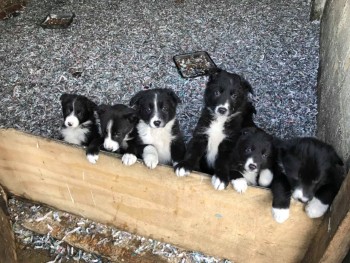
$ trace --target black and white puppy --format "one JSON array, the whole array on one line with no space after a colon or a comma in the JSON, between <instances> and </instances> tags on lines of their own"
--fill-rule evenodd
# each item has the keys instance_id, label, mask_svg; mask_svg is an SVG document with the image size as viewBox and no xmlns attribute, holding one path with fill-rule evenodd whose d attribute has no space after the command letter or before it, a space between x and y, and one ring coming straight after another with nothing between
<instances>
[{"instance_id":1,"label":"black and white puppy","mask_svg":"<svg viewBox=\"0 0 350 263\"><path fill-rule=\"evenodd\" d=\"M94 115L94 111L97 105L86 97L81 95L71 94L65 94L67 93L61 95L60 100L61 102L64 120L61 130L62 139L69 143L86 146L90 143L92 139L98 136L98 128L96 124L96 120Z\"/></svg>"},{"instance_id":2,"label":"black and white puppy","mask_svg":"<svg viewBox=\"0 0 350 263\"><path fill-rule=\"evenodd\" d=\"M130 136L136 126L138 122L138 118L137 114L135 110L125 105L121 104L117 104L112 106L106 105L101 105L97 107L97 112L99 119L100 123L100 127L99 136L93 139L87 148L86 153L87 159L93 164L97 162L99 155L99 150L103 144L103 149L111 152L115 152L124 153L128 147L128 143L132 138Z\"/></svg>"},{"instance_id":3,"label":"black and white puppy","mask_svg":"<svg viewBox=\"0 0 350 263\"><path fill-rule=\"evenodd\" d=\"M177 95L170 89L154 89L144 90L139 92L131 98L130 105L136 109L140 120L136 127L136 132L132 135L136 138L130 142L127 153L123 155L122 160L125 165L133 165L136 161L136 157L142 158L146 166L152 169L156 167L158 163L165 164L175 164L184 158L185 150L185 144L176 116L176 111L177 105L181 102Z\"/></svg>"},{"instance_id":4,"label":"black and white puppy","mask_svg":"<svg viewBox=\"0 0 350 263\"><path fill-rule=\"evenodd\" d=\"M280 174L274 174L274 178L271 187L273 195L272 212L274 218L277 222L281 223L288 219L289 215L289 210L291 197L296 200L306 203L305 210L307 214L310 218L317 218L323 216L332 202L339 189L344 178L344 174L341 170L339 166L343 166L343 162L337 154L332 146L325 143L317 139L307 137L305 138L298 138L278 143L278 163L280 170Z\"/></svg>"},{"instance_id":5,"label":"black and white puppy","mask_svg":"<svg viewBox=\"0 0 350 263\"><path fill-rule=\"evenodd\" d=\"M253 117L255 109L248 99L248 94L252 92L252 87L245 79L238 75L224 70L217 69L215 72L211 73L204 93L204 107L193 134L193 136L189 143L185 158L175 168L176 176L186 176L199 165L199 171L213 175L212 182L215 189L220 190L225 189L229 182L229 164L230 153L234 147L239 136L241 127L254 126Z\"/></svg>"},{"instance_id":6,"label":"black and white puppy","mask_svg":"<svg viewBox=\"0 0 350 263\"><path fill-rule=\"evenodd\" d=\"M230 177L232 185L237 192L242 193L246 191L248 185L257 185L265 187L270 187L273 177L273 172L276 166L276 151L274 150L273 137L265 132L261 129L256 127L249 127L241 130L241 134L231 155L231 161L230 159L231 168Z\"/></svg>"}]
</instances>

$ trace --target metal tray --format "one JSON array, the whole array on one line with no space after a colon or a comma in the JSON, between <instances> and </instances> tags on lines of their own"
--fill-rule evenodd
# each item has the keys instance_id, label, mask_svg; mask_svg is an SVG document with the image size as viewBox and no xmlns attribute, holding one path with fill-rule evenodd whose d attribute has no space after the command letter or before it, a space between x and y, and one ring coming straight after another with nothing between
<instances>
[{"instance_id":1,"label":"metal tray","mask_svg":"<svg viewBox=\"0 0 350 263\"><path fill-rule=\"evenodd\" d=\"M48 14L45 18L40 24L41 27L47 29L64 29L68 27L72 22L75 15L74 13L70 13L68 14Z\"/></svg>"},{"instance_id":2,"label":"metal tray","mask_svg":"<svg viewBox=\"0 0 350 263\"><path fill-rule=\"evenodd\" d=\"M200 76L207 75L211 69L216 68L215 64L207 52L203 51L195 51L197 52L193 52L174 56L173 59L176 66L181 77L186 78L194 78Z\"/></svg>"}]
</instances>

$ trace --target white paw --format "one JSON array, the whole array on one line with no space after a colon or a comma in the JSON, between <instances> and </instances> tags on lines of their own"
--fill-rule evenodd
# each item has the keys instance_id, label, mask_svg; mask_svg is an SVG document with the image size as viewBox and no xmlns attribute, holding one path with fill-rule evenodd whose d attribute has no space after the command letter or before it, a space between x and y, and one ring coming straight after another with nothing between
<instances>
[{"instance_id":1,"label":"white paw","mask_svg":"<svg viewBox=\"0 0 350 263\"><path fill-rule=\"evenodd\" d=\"M289 208L284 208L286 209L280 208L272 208L272 214L275 221L279 223L283 223L285 221L289 218Z\"/></svg>"},{"instance_id":2,"label":"white paw","mask_svg":"<svg viewBox=\"0 0 350 263\"><path fill-rule=\"evenodd\" d=\"M118 142L114 141L109 138L106 138L104 141L104 145L103 145L106 150L109 151L114 152L118 150L119 148L120 147Z\"/></svg>"},{"instance_id":3,"label":"white paw","mask_svg":"<svg viewBox=\"0 0 350 263\"><path fill-rule=\"evenodd\" d=\"M93 164L97 164L96 163L99 158L99 155L97 154L87 154L86 156L89 162Z\"/></svg>"},{"instance_id":4,"label":"white paw","mask_svg":"<svg viewBox=\"0 0 350 263\"><path fill-rule=\"evenodd\" d=\"M186 168L177 168L175 172L177 176L181 177L186 176L190 174L190 171L185 169Z\"/></svg>"},{"instance_id":5,"label":"white paw","mask_svg":"<svg viewBox=\"0 0 350 263\"><path fill-rule=\"evenodd\" d=\"M219 178L214 175L212 177L212 181L211 179L213 187L217 190L224 190L225 188L225 183L220 180Z\"/></svg>"},{"instance_id":6,"label":"white paw","mask_svg":"<svg viewBox=\"0 0 350 263\"><path fill-rule=\"evenodd\" d=\"M269 186L271 183L273 179L273 173L268 169L265 169L261 170L259 178L259 185L265 187Z\"/></svg>"},{"instance_id":7,"label":"white paw","mask_svg":"<svg viewBox=\"0 0 350 263\"><path fill-rule=\"evenodd\" d=\"M238 179L232 180L231 182L232 184L234 189L239 193L244 193L247 189L248 185L246 179L244 178L240 178Z\"/></svg>"},{"instance_id":8,"label":"white paw","mask_svg":"<svg viewBox=\"0 0 350 263\"><path fill-rule=\"evenodd\" d=\"M122 162L123 164L128 166L132 165L137 161L137 157L133 154L124 154L122 157Z\"/></svg>"},{"instance_id":9,"label":"white paw","mask_svg":"<svg viewBox=\"0 0 350 263\"><path fill-rule=\"evenodd\" d=\"M305 209L307 215L311 218L317 218L323 216L325 212L326 212L329 206L329 205L324 204L318 199L314 197L306 206Z\"/></svg>"},{"instance_id":10,"label":"white paw","mask_svg":"<svg viewBox=\"0 0 350 263\"><path fill-rule=\"evenodd\" d=\"M153 169L158 165L159 159L158 161L158 156L153 154L148 154L144 155L144 156L143 160L145 164L148 168Z\"/></svg>"}]
</instances>

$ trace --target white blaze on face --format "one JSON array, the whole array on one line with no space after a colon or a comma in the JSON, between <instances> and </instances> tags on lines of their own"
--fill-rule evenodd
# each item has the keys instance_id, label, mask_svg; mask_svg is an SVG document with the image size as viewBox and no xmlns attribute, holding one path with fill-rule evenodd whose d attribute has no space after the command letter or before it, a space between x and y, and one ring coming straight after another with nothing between
<instances>
[{"instance_id":1,"label":"white blaze on face","mask_svg":"<svg viewBox=\"0 0 350 263\"><path fill-rule=\"evenodd\" d=\"M300 188L296 188L293 192L292 197L294 198L292 199L298 200L302 200L300 201L306 202L310 199L306 197L304 197L303 192L304 191Z\"/></svg>"},{"instance_id":2,"label":"white blaze on face","mask_svg":"<svg viewBox=\"0 0 350 263\"><path fill-rule=\"evenodd\" d=\"M155 94L154 100L153 104L154 102L154 113L149 123L152 128L157 128L161 127L162 123L162 121L159 117L159 113L157 101L157 95L159 94ZM158 121L160 122L160 125L156 126L154 122L155 122Z\"/></svg>"},{"instance_id":3,"label":"white blaze on face","mask_svg":"<svg viewBox=\"0 0 350 263\"><path fill-rule=\"evenodd\" d=\"M112 130L113 122L111 119L107 124L107 137L105 137L104 143L104 147L106 150L114 152L118 150L119 148L119 143L113 140L112 139Z\"/></svg>"},{"instance_id":4,"label":"white blaze on face","mask_svg":"<svg viewBox=\"0 0 350 263\"><path fill-rule=\"evenodd\" d=\"M67 116L64 123L66 127L70 127L74 128L78 127L80 123L79 124L79 120L75 114L75 101L77 100L74 100L73 103L73 109L71 113Z\"/></svg>"}]
</instances>

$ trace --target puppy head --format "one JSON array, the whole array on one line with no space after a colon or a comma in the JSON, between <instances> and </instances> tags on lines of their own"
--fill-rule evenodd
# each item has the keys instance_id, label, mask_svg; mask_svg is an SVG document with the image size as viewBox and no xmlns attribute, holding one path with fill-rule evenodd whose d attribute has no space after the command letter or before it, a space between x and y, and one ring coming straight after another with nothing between
<instances>
[{"instance_id":1,"label":"puppy head","mask_svg":"<svg viewBox=\"0 0 350 263\"><path fill-rule=\"evenodd\" d=\"M249 127L241 130L241 134L237 142L237 150L240 162L244 166L245 171L250 172L259 172L262 168L267 168L269 164L274 157L274 154L272 141L272 137L266 133L264 131L254 127Z\"/></svg>"},{"instance_id":2,"label":"puppy head","mask_svg":"<svg viewBox=\"0 0 350 263\"><path fill-rule=\"evenodd\" d=\"M336 178L332 178L332 172L336 167L338 165L343 165L342 161L335 151L333 147L314 138L302 138L293 141L280 149L280 158L282 162L283 168L289 182L292 188L292 194L293 198L302 202L310 201L314 196L316 191L326 183Z\"/></svg>"},{"instance_id":3,"label":"puppy head","mask_svg":"<svg viewBox=\"0 0 350 263\"><path fill-rule=\"evenodd\" d=\"M248 93L252 93L252 87L245 79L238 75L234 73L230 73L224 70L218 69L211 72L209 76L209 81L208 81L204 96L204 102L206 107L217 116L228 116L238 111L240 107L246 104L248 100Z\"/></svg>"},{"instance_id":4,"label":"puppy head","mask_svg":"<svg viewBox=\"0 0 350 263\"><path fill-rule=\"evenodd\" d=\"M160 128L164 127L167 123L175 118L177 105L181 102L177 95L173 91L169 89L153 89L141 91L136 94L130 101L130 106L134 107L138 113L140 117L140 119L150 126L152 128Z\"/></svg>"},{"instance_id":5,"label":"puppy head","mask_svg":"<svg viewBox=\"0 0 350 263\"><path fill-rule=\"evenodd\" d=\"M123 141L128 140L128 136L134 128L138 122L138 118L135 110L127 106L121 104L117 104L112 106L105 105L101 105L97 108L97 112L99 116L100 120L102 136L104 137L104 148L109 151L117 151L122 145Z\"/></svg>"},{"instance_id":6,"label":"puppy head","mask_svg":"<svg viewBox=\"0 0 350 263\"><path fill-rule=\"evenodd\" d=\"M96 107L96 104L84 96L73 94L65 94L67 93L61 95L60 99L63 113L64 121L64 126L69 127L75 128L83 123L94 118L94 111Z\"/></svg>"}]
</instances>

